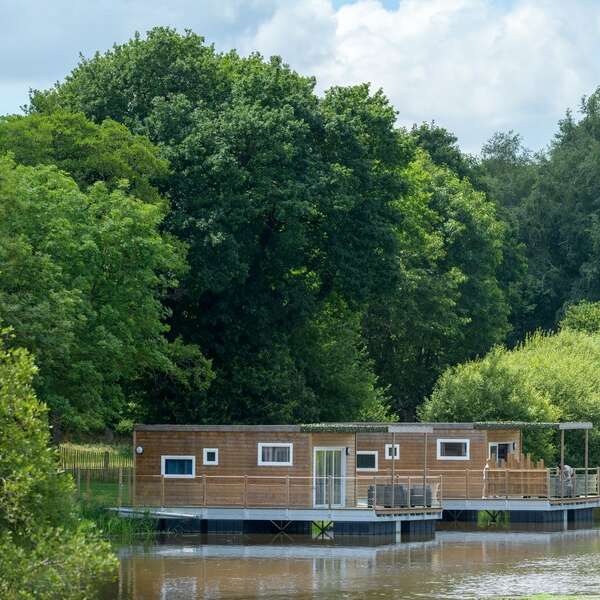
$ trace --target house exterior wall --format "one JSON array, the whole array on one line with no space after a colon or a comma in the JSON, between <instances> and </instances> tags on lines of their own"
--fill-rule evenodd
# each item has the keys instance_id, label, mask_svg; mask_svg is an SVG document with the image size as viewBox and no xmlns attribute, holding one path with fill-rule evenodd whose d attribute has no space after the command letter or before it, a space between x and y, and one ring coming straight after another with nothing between
<instances>
[{"instance_id":1,"label":"house exterior wall","mask_svg":"<svg viewBox=\"0 0 600 600\"><path fill-rule=\"evenodd\" d=\"M487 440L488 444L491 442L516 442L516 448L515 452L518 454L522 452L521 445L521 432L518 430L509 430L491 429L487 431Z\"/></svg>"},{"instance_id":2,"label":"house exterior wall","mask_svg":"<svg viewBox=\"0 0 600 600\"><path fill-rule=\"evenodd\" d=\"M166 429L162 430L135 430L134 445L144 447L141 455L135 454L135 502L140 505L195 506L312 506L313 447L347 447L346 464L346 475L352 477L354 473L354 434L342 433L312 433L268 431L180 431ZM289 466L258 465L258 443L293 443L293 464ZM195 456L195 478L161 478L161 460L162 456ZM205 448L218 450L218 465L203 465L203 452ZM351 506L355 500L352 485L345 485L346 504Z\"/></svg>"}]
</instances>

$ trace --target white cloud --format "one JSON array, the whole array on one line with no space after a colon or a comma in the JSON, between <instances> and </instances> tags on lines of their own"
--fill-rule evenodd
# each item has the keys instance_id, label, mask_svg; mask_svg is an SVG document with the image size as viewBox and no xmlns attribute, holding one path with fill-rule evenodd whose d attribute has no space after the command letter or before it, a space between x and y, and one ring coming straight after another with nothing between
<instances>
[{"instance_id":1,"label":"white cloud","mask_svg":"<svg viewBox=\"0 0 600 600\"><path fill-rule=\"evenodd\" d=\"M261 25L259 34L244 43L268 53L280 53L295 67L307 68L317 76L320 90L336 84L351 84L366 81L383 88L399 111L399 121L404 124L433 119L455 131L466 148L475 152L495 130L512 128L524 133L527 143L536 148L546 144L567 107L577 106L582 95L592 92L600 82L600 63L593 59L600 54L600 2L563 2L559 0L522 0L509 3L484 0L401 0L396 9L386 9L379 0L359 0L331 14L328 0L309 2L288 2L276 11L269 22ZM314 46L326 49L324 53L315 52ZM311 10L298 10L308 4Z\"/></svg>"},{"instance_id":2,"label":"white cloud","mask_svg":"<svg viewBox=\"0 0 600 600\"><path fill-rule=\"evenodd\" d=\"M399 123L408 124L433 119L456 132L465 148L474 152L495 130L512 128L523 133L528 144L536 148L548 143L567 107L577 107L581 95L592 92L600 82L600 1L587 0L400 0L394 9L378 0L355 0L336 9L330 0L145 0L52 1L26 0L17 4L11 0L0 0L3 24L0 28L0 112L15 111L26 99L26 88L46 86L48 81L62 78L72 67L80 50L86 55L127 39L135 29L142 31L159 24L196 30L221 50L236 46L243 54L257 49L265 55L279 54L300 73L317 75L319 92L328 87L370 81L375 88L382 87L399 111Z\"/></svg>"}]
</instances>

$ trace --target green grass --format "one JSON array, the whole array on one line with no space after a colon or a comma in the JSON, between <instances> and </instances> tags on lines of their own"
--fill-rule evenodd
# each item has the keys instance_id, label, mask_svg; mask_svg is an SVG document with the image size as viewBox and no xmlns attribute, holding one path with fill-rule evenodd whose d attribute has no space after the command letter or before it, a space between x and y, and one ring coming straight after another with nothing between
<instances>
[{"instance_id":1,"label":"green grass","mask_svg":"<svg viewBox=\"0 0 600 600\"><path fill-rule=\"evenodd\" d=\"M131 543L135 541L149 541L154 537L156 530L156 521L150 517L132 518L122 518L115 512L108 509L118 507L119 493L119 487L117 482L111 482L91 481L88 489L87 482L82 482L79 501L82 517L94 522L105 538L114 543ZM129 490L127 485L122 486L122 505L129 505Z\"/></svg>"}]
</instances>

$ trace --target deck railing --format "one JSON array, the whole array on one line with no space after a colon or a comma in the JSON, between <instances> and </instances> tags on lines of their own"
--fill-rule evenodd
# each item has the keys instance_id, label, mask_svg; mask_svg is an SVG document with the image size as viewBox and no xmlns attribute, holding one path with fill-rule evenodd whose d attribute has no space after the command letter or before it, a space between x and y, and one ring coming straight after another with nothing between
<instances>
[{"instance_id":1,"label":"deck railing","mask_svg":"<svg viewBox=\"0 0 600 600\"><path fill-rule=\"evenodd\" d=\"M442 476L445 499L482 499L505 498L541 498L553 500L575 498L600 497L600 467L594 468L576 468L571 479L560 478L560 470L556 468L535 469L505 468L493 468L486 470L459 469L445 470L429 470L427 474Z\"/></svg>"},{"instance_id":2,"label":"deck railing","mask_svg":"<svg viewBox=\"0 0 600 600\"><path fill-rule=\"evenodd\" d=\"M439 508L442 500L442 477L438 475L409 475L358 477L316 477L233 475L204 475L182 478L157 475L136 475L134 497L135 504L145 506L228 507L262 508L347 508L394 512Z\"/></svg>"}]
</instances>

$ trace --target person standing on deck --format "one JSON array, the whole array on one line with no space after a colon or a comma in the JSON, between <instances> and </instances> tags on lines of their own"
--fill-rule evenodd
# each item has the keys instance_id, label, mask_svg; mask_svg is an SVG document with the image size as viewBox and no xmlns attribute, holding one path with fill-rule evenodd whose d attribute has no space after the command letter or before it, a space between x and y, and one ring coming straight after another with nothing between
<instances>
[{"instance_id":1,"label":"person standing on deck","mask_svg":"<svg viewBox=\"0 0 600 600\"><path fill-rule=\"evenodd\" d=\"M488 489L488 485L490 468L490 459L488 458L484 467L483 472L483 483L482 498L486 498L489 491Z\"/></svg>"}]
</instances>

